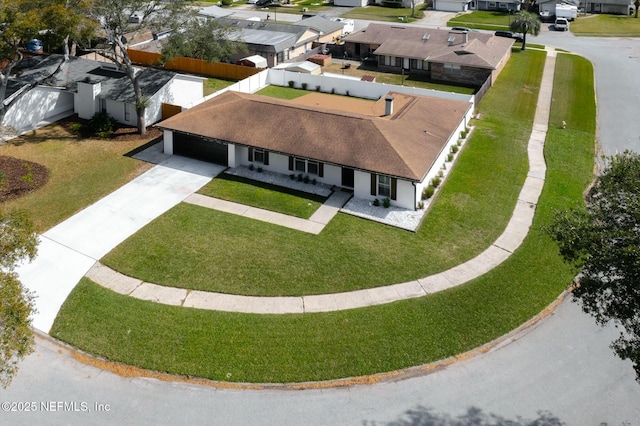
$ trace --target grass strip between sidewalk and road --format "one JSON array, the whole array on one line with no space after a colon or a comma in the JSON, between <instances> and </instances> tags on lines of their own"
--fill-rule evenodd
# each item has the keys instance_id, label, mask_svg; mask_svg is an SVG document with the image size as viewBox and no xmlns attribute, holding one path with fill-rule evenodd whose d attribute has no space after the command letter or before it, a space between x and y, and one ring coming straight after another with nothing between
<instances>
[{"instance_id":1,"label":"grass strip between sidewalk and road","mask_svg":"<svg viewBox=\"0 0 640 426\"><path fill-rule=\"evenodd\" d=\"M420 229L415 233L340 213L316 236L271 224L191 205L181 204L155 220L117 247L102 260L104 264L127 275L162 285L235 294L266 296L292 296L340 292L410 281L445 270L474 257L487 248L502 232L512 213L528 168L526 148L532 126L545 52L523 52L517 50L498 81L479 107L482 118L475 122L475 131L462 151L446 183Z\"/></svg>"},{"instance_id":2,"label":"grass strip between sidewalk and road","mask_svg":"<svg viewBox=\"0 0 640 426\"><path fill-rule=\"evenodd\" d=\"M561 54L558 57L551 125L545 148L548 170L547 178L530 232L523 244L509 259L495 269L465 285L430 296L361 309L318 314L266 315L228 313L167 306L119 295L84 278L66 301L53 326L51 335L98 356L156 371L228 381L245 382L294 382L323 380L363 375L394 370L426 363L464 352L505 334L539 312L559 295L571 281L576 271L562 262L556 246L541 227L549 223L555 210L582 204L582 192L592 177L594 157L595 117L593 70L590 63L579 57ZM509 105L512 95L500 100L490 100L486 102L503 102L505 112L518 105ZM566 120L567 128L562 130L557 121ZM508 165L496 163L496 173Z\"/></svg>"}]
</instances>

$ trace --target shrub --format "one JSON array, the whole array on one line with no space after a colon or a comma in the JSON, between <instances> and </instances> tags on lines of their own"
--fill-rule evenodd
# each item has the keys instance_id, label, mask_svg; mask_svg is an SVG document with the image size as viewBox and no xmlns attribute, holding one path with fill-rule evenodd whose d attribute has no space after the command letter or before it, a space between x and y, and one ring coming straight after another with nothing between
<instances>
[{"instance_id":1,"label":"shrub","mask_svg":"<svg viewBox=\"0 0 640 426\"><path fill-rule=\"evenodd\" d=\"M435 187L434 187L431 185L430 185L423 189L422 196L423 201L432 197L435 191Z\"/></svg>"},{"instance_id":2,"label":"shrub","mask_svg":"<svg viewBox=\"0 0 640 426\"><path fill-rule=\"evenodd\" d=\"M315 178L313 179L312 180L312 184L315 185L316 185L317 182Z\"/></svg>"},{"instance_id":3,"label":"shrub","mask_svg":"<svg viewBox=\"0 0 640 426\"><path fill-rule=\"evenodd\" d=\"M316 91L319 92L321 91L321 86L319 85L316 86Z\"/></svg>"},{"instance_id":4,"label":"shrub","mask_svg":"<svg viewBox=\"0 0 640 426\"><path fill-rule=\"evenodd\" d=\"M303 180L305 184L308 184L310 181L309 176L305 175Z\"/></svg>"},{"instance_id":5,"label":"shrub","mask_svg":"<svg viewBox=\"0 0 640 426\"><path fill-rule=\"evenodd\" d=\"M306 90L307 88L307 84L308 83L305 82L301 83L301 86L303 90Z\"/></svg>"},{"instance_id":6,"label":"shrub","mask_svg":"<svg viewBox=\"0 0 640 426\"><path fill-rule=\"evenodd\" d=\"M233 1L234 0L221 0L221 4L224 6L228 6L232 5Z\"/></svg>"},{"instance_id":7,"label":"shrub","mask_svg":"<svg viewBox=\"0 0 640 426\"><path fill-rule=\"evenodd\" d=\"M460 133L460 137L461 139L465 139L467 135L468 131L467 133L467 130L465 130Z\"/></svg>"},{"instance_id":8,"label":"shrub","mask_svg":"<svg viewBox=\"0 0 640 426\"><path fill-rule=\"evenodd\" d=\"M387 197L388 198L384 198L383 203L384 208L389 208L391 204L390 201L391 200Z\"/></svg>"},{"instance_id":9,"label":"shrub","mask_svg":"<svg viewBox=\"0 0 640 426\"><path fill-rule=\"evenodd\" d=\"M350 93L347 89L346 94L346 96L350 96Z\"/></svg>"},{"instance_id":10,"label":"shrub","mask_svg":"<svg viewBox=\"0 0 640 426\"><path fill-rule=\"evenodd\" d=\"M443 170L440 170L438 173L438 177L442 178L443 176L444 178L444 174Z\"/></svg>"},{"instance_id":11,"label":"shrub","mask_svg":"<svg viewBox=\"0 0 640 426\"><path fill-rule=\"evenodd\" d=\"M262 167L258 167L257 170L258 173L262 173L263 169Z\"/></svg>"},{"instance_id":12,"label":"shrub","mask_svg":"<svg viewBox=\"0 0 640 426\"><path fill-rule=\"evenodd\" d=\"M303 176L302 174L298 174L297 179L299 182L303 181Z\"/></svg>"},{"instance_id":13,"label":"shrub","mask_svg":"<svg viewBox=\"0 0 640 426\"><path fill-rule=\"evenodd\" d=\"M289 82L288 80L288 84L290 88L293 88L294 86L294 81L290 80Z\"/></svg>"},{"instance_id":14,"label":"shrub","mask_svg":"<svg viewBox=\"0 0 640 426\"><path fill-rule=\"evenodd\" d=\"M83 125L81 123L75 122L73 123L71 123L70 128L72 132L78 133L83 129Z\"/></svg>"},{"instance_id":15,"label":"shrub","mask_svg":"<svg viewBox=\"0 0 640 426\"><path fill-rule=\"evenodd\" d=\"M452 162L454 157L453 153L449 153L447 156L447 160L445 161Z\"/></svg>"},{"instance_id":16,"label":"shrub","mask_svg":"<svg viewBox=\"0 0 640 426\"><path fill-rule=\"evenodd\" d=\"M294 180L295 178L295 174L290 174L289 176L291 180Z\"/></svg>"},{"instance_id":17,"label":"shrub","mask_svg":"<svg viewBox=\"0 0 640 426\"><path fill-rule=\"evenodd\" d=\"M418 204L418 209L422 210L423 208L424 210L424 203L423 201L419 201Z\"/></svg>"},{"instance_id":18,"label":"shrub","mask_svg":"<svg viewBox=\"0 0 640 426\"><path fill-rule=\"evenodd\" d=\"M380 205L380 201L376 198L375 200L374 198L373 205L374 206L378 206Z\"/></svg>"},{"instance_id":19,"label":"shrub","mask_svg":"<svg viewBox=\"0 0 640 426\"><path fill-rule=\"evenodd\" d=\"M251 172L252 171L254 170L254 165L252 164L250 164L248 168Z\"/></svg>"},{"instance_id":20,"label":"shrub","mask_svg":"<svg viewBox=\"0 0 640 426\"><path fill-rule=\"evenodd\" d=\"M335 94L335 88L332 88L331 90L331 94Z\"/></svg>"},{"instance_id":21,"label":"shrub","mask_svg":"<svg viewBox=\"0 0 640 426\"><path fill-rule=\"evenodd\" d=\"M101 137L109 137L113 131L116 123L114 119L105 112L98 112L89 120L88 125L88 129L91 134L99 135Z\"/></svg>"},{"instance_id":22,"label":"shrub","mask_svg":"<svg viewBox=\"0 0 640 426\"><path fill-rule=\"evenodd\" d=\"M457 142L457 146L461 146L463 142L462 138L461 140L460 138Z\"/></svg>"},{"instance_id":23,"label":"shrub","mask_svg":"<svg viewBox=\"0 0 640 426\"><path fill-rule=\"evenodd\" d=\"M457 153L459 149L460 148L456 145L452 145L454 146L451 146L451 152L453 153Z\"/></svg>"},{"instance_id":24,"label":"shrub","mask_svg":"<svg viewBox=\"0 0 640 426\"><path fill-rule=\"evenodd\" d=\"M431 179L431 185L435 188L436 188L440 185L441 181L441 178L437 176Z\"/></svg>"}]
</instances>

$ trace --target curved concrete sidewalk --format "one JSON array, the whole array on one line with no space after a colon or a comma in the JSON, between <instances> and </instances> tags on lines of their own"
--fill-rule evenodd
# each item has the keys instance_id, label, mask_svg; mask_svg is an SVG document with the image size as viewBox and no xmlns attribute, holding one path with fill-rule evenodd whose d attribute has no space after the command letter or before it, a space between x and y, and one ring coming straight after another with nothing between
<instances>
[{"instance_id":1,"label":"curved concrete sidewalk","mask_svg":"<svg viewBox=\"0 0 640 426\"><path fill-rule=\"evenodd\" d=\"M341 293L292 297L264 297L244 296L167 287L145 282L122 275L98 263L87 273L87 277L116 292L138 298L165 304L204 309L234 312L268 314L307 313L343 310L383 304L406 299L420 297L460 285L480 276L502 263L522 244L533 221L536 206L544 184L546 168L544 157L544 146L549 118L552 95L556 53L554 49L548 49L532 131L528 146L529 171L519 196L512 216L504 232L491 246L475 258L446 271L414 281L381 287Z\"/></svg>"}]
</instances>

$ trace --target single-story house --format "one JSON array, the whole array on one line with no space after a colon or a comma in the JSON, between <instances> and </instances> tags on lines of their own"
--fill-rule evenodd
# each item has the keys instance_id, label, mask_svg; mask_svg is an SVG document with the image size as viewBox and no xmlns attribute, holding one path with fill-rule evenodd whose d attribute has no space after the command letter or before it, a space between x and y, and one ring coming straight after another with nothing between
<instances>
[{"instance_id":1,"label":"single-story house","mask_svg":"<svg viewBox=\"0 0 640 426\"><path fill-rule=\"evenodd\" d=\"M317 41L321 43L329 43L342 36L344 32L345 23L340 21L331 19L320 15L314 15L316 16L309 17L293 23L293 25L297 25L309 28L317 33L319 37Z\"/></svg>"},{"instance_id":2,"label":"single-story house","mask_svg":"<svg viewBox=\"0 0 640 426\"><path fill-rule=\"evenodd\" d=\"M473 9L475 5L472 0L433 0L433 10L439 11L450 12L464 12Z\"/></svg>"},{"instance_id":3,"label":"single-story house","mask_svg":"<svg viewBox=\"0 0 640 426\"><path fill-rule=\"evenodd\" d=\"M259 22L247 20L224 18L220 18L216 20L221 24L238 30L231 34L232 38L243 41L246 45L250 55L259 55L267 59L268 66L272 67L287 60L295 58L313 48L313 44L320 41L321 36L320 32L305 25L297 25L263 21ZM240 59L233 57L233 61Z\"/></svg>"},{"instance_id":4,"label":"single-story house","mask_svg":"<svg viewBox=\"0 0 640 426\"><path fill-rule=\"evenodd\" d=\"M399 72L422 74L433 80L465 85L480 86L489 78L495 80L510 57L513 39L498 37L488 33L446 30L398 25L388 25L372 23L367 28L354 32L344 38L346 52L353 57L373 57L382 71L401 73Z\"/></svg>"},{"instance_id":5,"label":"single-story house","mask_svg":"<svg viewBox=\"0 0 640 426\"><path fill-rule=\"evenodd\" d=\"M470 3L470 9L475 10L492 10L490 11L516 12L520 10L522 2L519 0L475 0Z\"/></svg>"},{"instance_id":6,"label":"single-story house","mask_svg":"<svg viewBox=\"0 0 640 426\"><path fill-rule=\"evenodd\" d=\"M597 1L586 0L586 7L585 11L588 13L624 14L628 14L635 9L633 0L611 0Z\"/></svg>"},{"instance_id":7,"label":"single-story house","mask_svg":"<svg viewBox=\"0 0 640 426\"><path fill-rule=\"evenodd\" d=\"M320 106L316 100L305 105L301 100L286 100L251 94L228 91L155 125L164 132L164 153L197 158L233 168L252 165L269 171L292 175L302 174L323 183L353 190L354 196L362 199L389 198L392 205L410 209L416 209L423 190L445 162L452 145L456 143L471 118L473 108L470 102L417 95L390 92L376 101L345 99L352 106ZM352 102L362 102L363 107L353 108Z\"/></svg>"},{"instance_id":8,"label":"single-story house","mask_svg":"<svg viewBox=\"0 0 640 426\"><path fill-rule=\"evenodd\" d=\"M41 55L25 59L16 70L16 75L11 78L7 93L6 102L10 102L14 96L19 98L7 111L3 124L10 126L19 132L36 128L38 123L77 113L81 119L89 119L97 112L104 111L121 123L135 126L137 122L133 87L125 73L117 69L113 64L74 57L70 58L60 71L56 72L64 59L62 55ZM162 120L162 103L184 106L203 97L203 78L178 74L173 72L148 68L139 70L142 93L150 101L145 113L148 126Z\"/></svg>"}]
</instances>

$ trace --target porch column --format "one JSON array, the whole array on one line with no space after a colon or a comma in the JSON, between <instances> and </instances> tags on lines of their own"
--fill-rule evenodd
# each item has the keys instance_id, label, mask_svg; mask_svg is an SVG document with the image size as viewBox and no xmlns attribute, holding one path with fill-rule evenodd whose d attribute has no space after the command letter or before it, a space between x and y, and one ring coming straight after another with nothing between
<instances>
[{"instance_id":1,"label":"porch column","mask_svg":"<svg viewBox=\"0 0 640 426\"><path fill-rule=\"evenodd\" d=\"M163 147L164 153L169 155L173 155L173 131L169 130L164 130L163 141Z\"/></svg>"}]
</instances>

